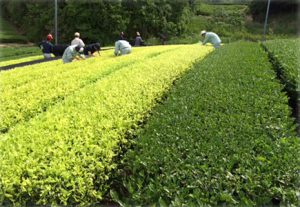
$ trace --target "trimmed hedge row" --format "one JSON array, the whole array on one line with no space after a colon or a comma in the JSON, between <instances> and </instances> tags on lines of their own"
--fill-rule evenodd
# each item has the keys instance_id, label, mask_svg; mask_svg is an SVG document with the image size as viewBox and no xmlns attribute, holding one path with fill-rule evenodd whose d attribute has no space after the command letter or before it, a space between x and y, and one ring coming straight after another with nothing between
<instances>
[{"instance_id":1,"label":"trimmed hedge row","mask_svg":"<svg viewBox=\"0 0 300 207\"><path fill-rule=\"evenodd\" d=\"M276 71L279 78L284 85L284 89L287 93L289 97L289 104L293 109L293 116L297 117L298 129L298 134L300 134L300 118L299 114L300 100L300 44L300 38L296 39L284 39L268 41L262 46L268 51L270 59Z\"/></svg>"},{"instance_id":2,"label":"trimmed hedge row","mask_svg":"<svg viewBox=\"0 0 300 207\"><path fill-rule=\"evenodd\" d=\"M62 60L55 60L57 61L53 61L39 64L40 65L32 65L24 67L22 67L22 70L13 70L1 72L1 80L4 86L10 88L14 88L22 85L26 83L29 83L36 80L37 79L46 78L55 75L60 75L61 73L70 72L74 69L77 69L78 67L74 61L71 65L64 65L64 67L63 68ZM104 53L101 53L101 63L98 58L94 61L88 59L89 61L96 62L99 64L103 64L102 62L107 61L108 59L112 60L112 56L111 52L107 51L104 51ZM18 79L18 81L15 80Z\"/></svg>"},{"instance_id":3,"label":"trimmed hedge row","mask_svg":"<svg viewBox=\"0 0 300 207\"><path fill-rule=\"evenodd\" d=\"M57 61L49 62L31 66L18 70L6 72L1 72L0 80L3 84L0 90L1 94L0 100L1 104L0 111L2 118L0 121L0 131L3 133L7 132L10 128L19 122L25 121L45 111L52 105L56 104L87 85L112 74L128 65L137 63L168 51L176 49L177 48L173 46L168 47L158 47L141 50L137 50L130 56L125 56L118 58L113 57L112 51L106 52L102 58L90 58L83 62L82 61L64 65L61 60Z\"/></svg>"},{"instance_id":4,"label":"trimmed hedge row","mask_svg":"<svg viewBox=\"0 0 300 207\"><path fill-rule=\"evenodd\" d=\"M120 145L126 145L127 141L126 137L133 132L166 91L170 88L174 80L181 76L185 71L189 70L196 59L203 58L211 49L207 47L195 46L184 46L168 47L171 51L160 54L151 53L151 57L146 58L142 61L138 61L134 64L125 64L121 70L114 69L114 74L98 80L75 93L56 105L51 107L45 112L25 123L17 125L7 133L0 136L0 205L44 205L48 204L57 205L69 205L76 204L85 205L100 201L108 188L108 181L112 171L116 166L114 159L121 150ZM116 62L125 62L133 57L134 53L127 56L115 58ZM90 67L85 70L92 70Z\"/></svg>"},{"instance_id":5,"label":"trimmed hedge row","mask_svg":"<svg viewBox=\"0 0 300 207\"><path fill-rule=\"evenodd\" d=\"M274 63L279 71L276 71L279 73L280 77L284 82L285 85L286 83L287 90L294 91L296 91L298 86L300 83L300 77L299 73L300 69L299 63L300 63L299 59L300 55L300 39L278 39L280 40L276 40L266 41L265 46L270 55L274 62Z\"/></svg>"},{"instance_id":6,"label":"trimmed hedge row","mask_svg":"<svg viewBox=\"0 0 300 207\"><path fill-rule=\"evenodd\" d=\"M76 60L72 63L63 65L61 60L56 60L58 61L53 61L36 65L23 67L22 70L17 70L5 71L1 72L1 81L5 86L13 88L24 84L30 82L37 80L35 79L47 78L51 76L56 75L67 72L71 72L71 70L77 71L76 70L83 62L78 63ZM100 57L96 55L96 59L92 58L88 58L86 64L89 65L94 64L94 67L103 67L103 65L108 65L112 63L118 61L114 57L112 51L107 50L102 52ZM130 57L136 59L142 56L147 55L147 53L153 53L157 55L161 51L167 51L171 50L175 46L169 47L161 47L157 46L159 47L135 48L134 47L134 51L139 52L137 53L133 52ZM18 79L18 81L15 80Z\"/></svg>"},{"instance_id":7,"label":"trimmed hedge row","mask_svg":"<svg viewBox=\"0 0 300 207\"><path fill-rule=\"evenodd\" d=\"M188 74L178 81L164 104L156 108L145 127L137 137L132 150L128 151L115 177L117 180L114 184L115 188L110 194L115 201L122 205L142 205L149 206L154 205L169 206L215 206L230 205L246 206L282 204L286 205L299 206L299 197L300 144L299 139L295 134L295 129L285 94L281 92L282 87L276 79L267 55L257 43L238 42L224 46L217 50L195 66Z\"/></svg>"}]
</instances>

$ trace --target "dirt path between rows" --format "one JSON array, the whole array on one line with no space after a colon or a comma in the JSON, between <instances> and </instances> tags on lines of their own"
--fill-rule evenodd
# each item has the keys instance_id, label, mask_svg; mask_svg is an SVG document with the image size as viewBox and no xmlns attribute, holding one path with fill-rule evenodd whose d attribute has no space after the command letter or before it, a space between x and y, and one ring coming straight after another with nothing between
<instances>
[{"instance_id":1,"label":"dirt path between rows","mask_svg":"<svg viewBox=\"0 0 300 207\"><path fill-rule=\"evenodd\" d=\"M0 71L4 70L8 70L13 69L19 67L23 67L29 65L37 64L38 63L47 62L60 59L61 57L59 56L57 57L56 57L49 59L42 59L30 61L16 64L4 66L0 67Z\"/></svg>"}]
</instances>

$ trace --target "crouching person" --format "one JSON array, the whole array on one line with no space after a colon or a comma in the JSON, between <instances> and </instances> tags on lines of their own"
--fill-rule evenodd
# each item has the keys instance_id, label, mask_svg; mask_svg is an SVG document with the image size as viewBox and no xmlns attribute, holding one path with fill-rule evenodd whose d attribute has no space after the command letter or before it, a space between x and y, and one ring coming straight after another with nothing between
<instances>
[{"instance_id":1,"label":"crouching person","mask_svg":"<svg viewBox=\"0 0 300 207\"><path fill-rule=\"evenodd\" d=\"M53 48L53 44L51 42L53 39L52 35L50 34L47 35L47 40L45 41L41 41L43 42L39 43L39 46L42 50L44 57L44 59L51 59L51 55Z\"/></svg>"},{"instance_id":2,"label":"crouching person","mask_svg":"<svg viewBox=\"0 0 300 207\"><path fill-rule=\"evenodd\" d=\"M73 61L74 59L81 60L79 59L84 59L84 57L82 53L83 53L84 49L84 48L78 45L72 45L68 47L67 47L63 54L62 59L64 63L68 63Z\"/></svg>"},{"instance_id":3,"label":"crouching person","mask_svg":"<svg viewBox=\"0 0 300 207\"><path fill-rule=\"evenodd\" d=\"M114 53L116 56L130 54L132 49L132 48L128 41L124 40L119 40L115 42L115 49Z\"/></svg>"},{"instance_id":4,"label":"crouching person","mask_svg":"<svg viewBox=\"0 0 300 207\"><path fill-rule=\"evenodd\" d=\"M100 43L94 43L92 44L86 45L84 48L84 52L83 52L86 58L87 58L91 56L95 56L94 53L97 52L98 52L99 56L100 54L100 49L101 51Z\"/></svg>"}]
</instances>

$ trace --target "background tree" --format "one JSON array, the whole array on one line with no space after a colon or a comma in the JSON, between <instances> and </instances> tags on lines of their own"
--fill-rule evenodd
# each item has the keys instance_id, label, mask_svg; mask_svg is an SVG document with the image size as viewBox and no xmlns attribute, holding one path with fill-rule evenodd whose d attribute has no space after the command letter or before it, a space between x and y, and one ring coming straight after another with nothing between
<instances>
[{"instance_id":1,"label":"background tree","mask_svg":"<svg viewBox=\"0 0 300 207\"><path fill-rule=\"evenodd\" d=\"M109 0L95 0L91 1L85 0L58 0L59 12L58 10L59 30L59 43L69 43L73 37L74 32L80 32L83 40L88 43L91 42L99 41L104 45L113 43L117 38L120 31L125 31L130 39L133 39L136 31L140 31L144 38L151 37L158 37L161 32L169 36L177 36L183 33L187 30L187 24L189 20L191 7L190 0L117 0L113 1ZM32 41L36 42L45 37L46 34L54 31L54 1L28 0L26 1L12 0L10 1L4 1L1 5L5 11L4 17L12 22L22 30L28 37Z\"/></svg>"},{"instance_id":2,"label":"background tree","mask_svg":"<svg viewBox=\"0 0 300 207\"><path fill-rule=\"evenodd\" d=\"M282 13L286 13L290 12L295 14L295 18L297 18L297 11L299 4L300 1L298 0L272 0L270 6L270 15L272 15ZM265 12L266 14L268 0L262 0L258 1L252 1L249 5L250 12L256 21L263 21L265 17Z\"/></svg>"}]
</instances>

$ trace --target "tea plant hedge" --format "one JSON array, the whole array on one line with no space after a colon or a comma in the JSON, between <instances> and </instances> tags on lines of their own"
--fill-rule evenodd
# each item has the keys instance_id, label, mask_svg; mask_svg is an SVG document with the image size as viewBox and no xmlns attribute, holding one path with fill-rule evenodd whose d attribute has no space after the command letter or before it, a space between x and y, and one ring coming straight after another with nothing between
<instances>
[{"instance_id":1,"label":"tea plant hedge","mask_svg":"<svg viewBox=\"0 0 300 207\"><path fill-rule=\"evenodd\" d=\"M299 63L300 63L299 59L300 57L300 40L299 38L297 39L282 39L267 41L265 44L265 46L268 52L269 52L274 64L276 65L280 77L284 82L286 84L287 90L292 91L296 91L297 87L300 83L300 77L299 73L300 69Z\"/></svg>"},{"instance_id":2,"label":"tea plant hedge","mask_svg":"<svg viewBox=\"0 0 300 207\"><path fill-rule=\"evenodd\" d=\"M155 108L143 130L139 133L131 150L126 153L123 163L115 177L114 189L110 189L110 196L121 205L140 206L233 206L270 206L280 204L286 206L299 206L299 194L300 146L299 139L295 134L295 129L285 94L281 92L282 88L268 60L268 56L258 44L238 42L224 46L209 55L195 66L188 74L178 81L163 104Z\"/></svg>"},{"instance_id":3,"label":"tea plant hedge","mask_svg":"<svg viewBox=\"0 0 300 207\"><path fill-rule=\"evenodd\" d=\"M127 56L117 57L112 57L104 63L95 58L81 62L72 63L51 69L53 73L57 71L60 75L50 74L51 78L43 77L43 72L48 69L41 70L41 82L33 80L15 86L12 81L7 82L7 89L11 91L23 91L19 89L25 87L32 88L18 94L23 98L30 95L29 103L41 99L47 100L47 98L39 98L44 94L57 94L62 99L54 104L49 104L46 111L39 113L27 121L17 123L6 133L0 134L0 205L72 205L79 204L83 206L101 201L108 190L108 182L112 171L116 166L116 158L128 141L126 138L133 132L172 85L173 81L177 79L190 69L195 61L203 57L213 49L196 45L190 46L172 46L135 49L133 53ZM5 101L10 104L10 97L7 93ZM28 75L38 66L28 69ZM67 95L63 91L70 91ZM38 82L45 85L37 85ZM9 75L12 80L13 75Z\"/></svg>"},{"instance_id":4,"label":"tea plant hedge","mask_svg":"<svg viewBox=\"0 0 300 207\"><path fill-rule=\"evenodd\" d=\"M299 114L300 100L300 38L296 39L283 39L268 41L262 46L269 52L269 57L276 71L278 76L285 87L284 88L289 97L289 104L293 111L293 116L296 117L297 127L298 134L300 134L300 118Z\"/></svg>"},{"instance_id":5,"label":"tea plant hedge","mask_svg":"<svg viewBox=\"0 0 300 207\"><path fill-rule=\"evenodd\" d=\"M38 114L41 113L51 106L64 99L69 95L73 93L87 85L112 74L117 71L129 65L170 50L177 49L173 46L168 47L161 47L151 48L144 50L137 49L137 52L129 56L120 57L119 60L113 57L112 51L107 51L100 57L87 59L86 61L76 62L67 65L63 65L61 60L39 64L12 71L5 72L1 72L0 81L3 85L0 89L1 95L0 100L1 104L0 111L2 118L0 121L0 130L2 133L8 131L10 127L19 122L25 121Z\"/></svg>"}]
</instances>

